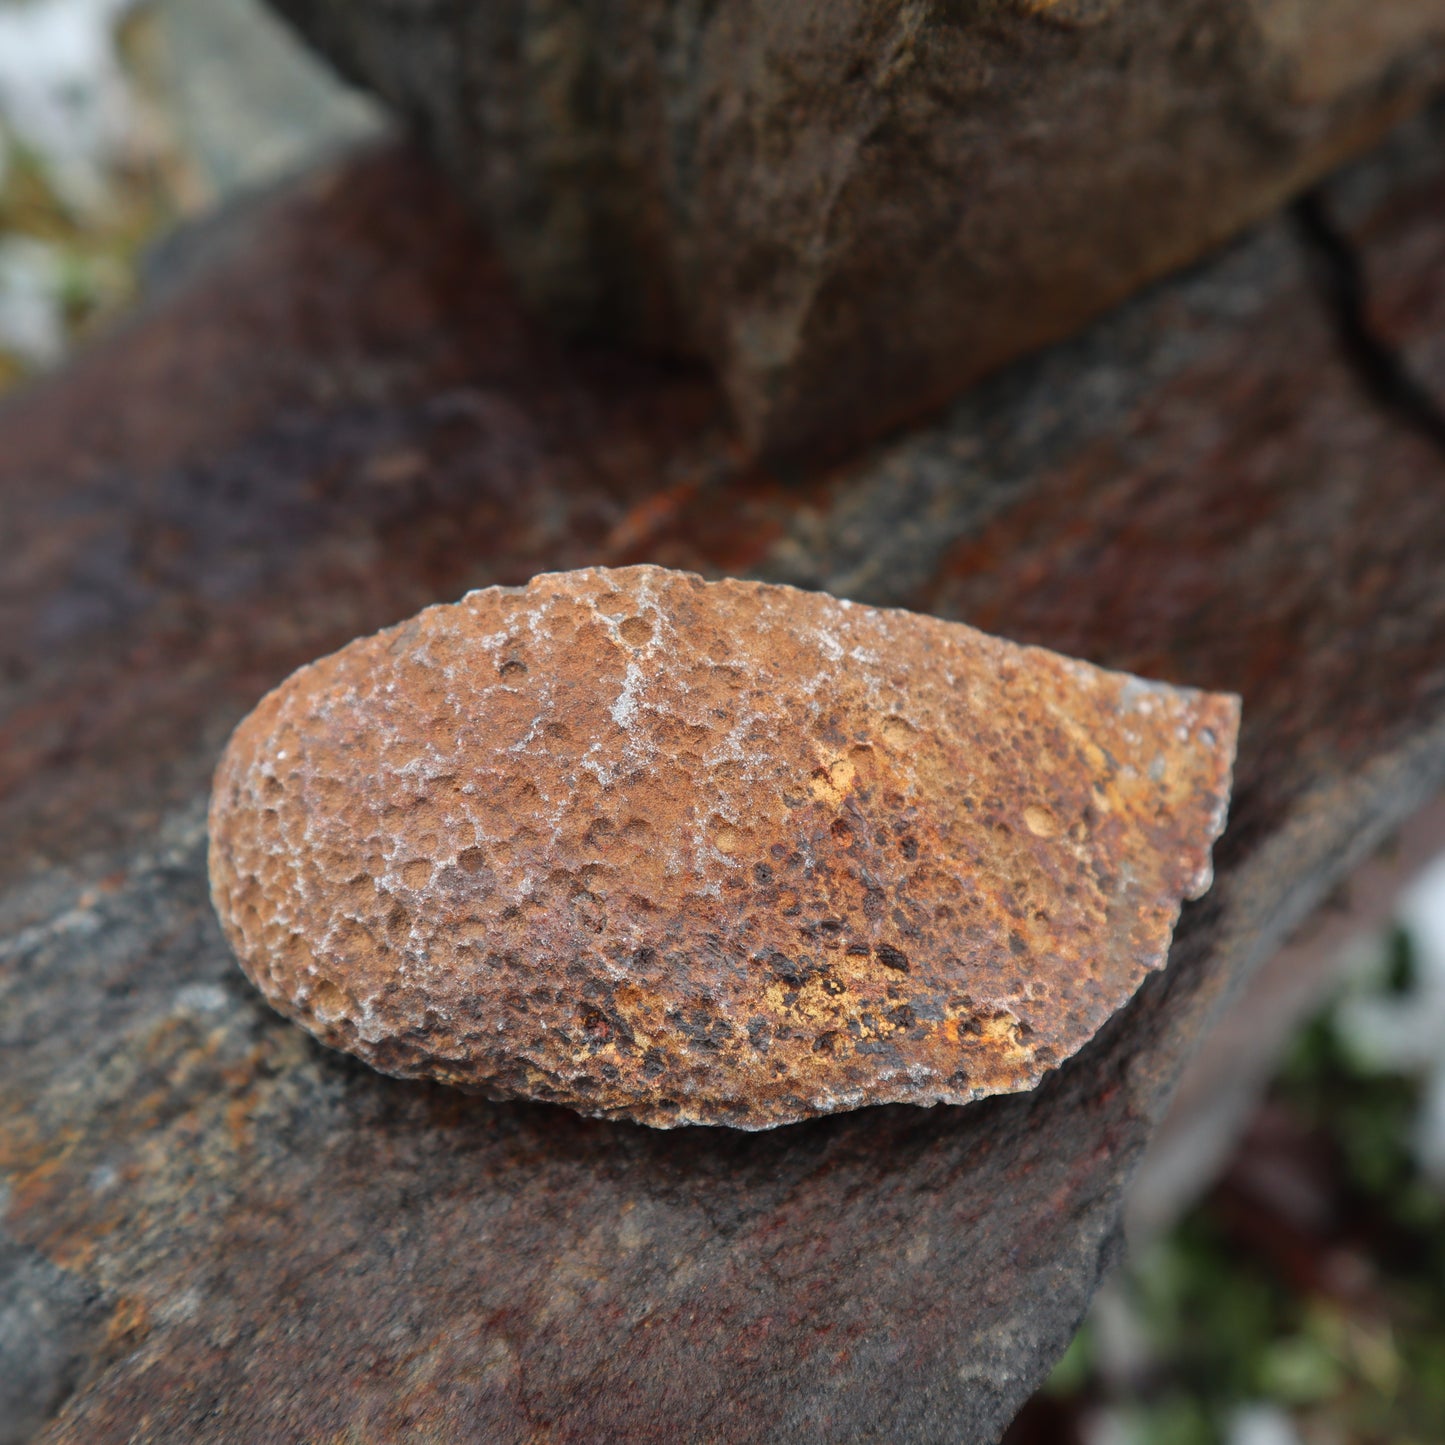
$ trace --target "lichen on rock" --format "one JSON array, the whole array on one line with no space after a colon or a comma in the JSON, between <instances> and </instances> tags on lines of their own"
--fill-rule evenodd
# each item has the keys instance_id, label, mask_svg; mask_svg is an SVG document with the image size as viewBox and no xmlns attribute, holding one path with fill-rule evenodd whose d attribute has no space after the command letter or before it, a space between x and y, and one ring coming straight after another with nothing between
<instances>
[{"instance_id":1,"label":"lichen on rock","mask_svg":"<svg viewBox=\"0 0 1445 1445\"><path fill-rule=\"evenodd\" d=\"M524 588L488 588L355 643L295 673L238 726L217 771L210 812L212 898L242 966L272 1004L323 1040L388 1072L660 1126L699 1123L761 1128L878 1102L955 1103L1029 1087L1085 1043L1165 957L1181 901L1209 888L1211 848L1225 821L1239 701L1144 681L933 618L762 584L634 567L541 575Z\"/></svg>"}]
</instances>

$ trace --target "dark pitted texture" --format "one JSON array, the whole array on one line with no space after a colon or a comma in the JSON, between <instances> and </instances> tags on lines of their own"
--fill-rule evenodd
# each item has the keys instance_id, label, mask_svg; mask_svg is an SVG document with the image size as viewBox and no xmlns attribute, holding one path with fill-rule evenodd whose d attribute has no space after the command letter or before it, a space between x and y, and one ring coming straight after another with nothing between
<instances>
[{"instance_id":1,"label":"dark pitted texture","mask_svg":"<svg viewBox=\"0 0 1445 1445\"><path fill-rule=\"evenodd\" d=\"M640 566L542 575L525 588L489 588L351 645L292 676L238 728L217 773L211 812L213 898L235 951L268 1000L322 1039L387 1071L664 1126L693 1122L763 1128L870 1103L956 1103L1026 1088L1085 1043L1165 957L1180 903L1210 886L1210 846L1223 828L1238 719L1238 699L1149 683L914 613L858 607L821 594Z\"/></svg>"}]
</instances>

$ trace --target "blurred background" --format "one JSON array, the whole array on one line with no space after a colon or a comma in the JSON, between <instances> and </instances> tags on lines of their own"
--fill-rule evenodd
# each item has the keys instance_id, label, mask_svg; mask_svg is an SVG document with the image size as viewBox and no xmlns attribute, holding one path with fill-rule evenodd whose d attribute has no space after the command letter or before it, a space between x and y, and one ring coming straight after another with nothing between
<instances>
[{"instance_id":1,"label":"blurred background","mask_svg":"<svg viewBox=\"0 0 1445 1445\"><path fill-rule=\"evenodd\" d=\"M1296 1445L1445 1441L1445 860L1418 871L1412 858L1382 858L1386 903L1363 908L1347 889L1326 921L1294 945L1309 967L1276 964L1276 1068L1262 1095L1251 1078L1249 1107L1211 1112L1210 1094L1229 1078L1229 1033L1215 1045L1215 1064L1195 1078L1188 1119L1152 1158L1133 1208L1129 1264L1104 1288L1071 1351L1013 1428L1011 1442L1079 1441L1091 1445ZM231 202L383 130L381 114L310 59L277 20L251 0L0 0L0 393L58 364L98 328L122 323L128 304L184 266L185 240ZM1337 959L1329 996L1318 996L1319 950ZM1398 903L1399 882L1416 875Z\"/></svg>"},{"instance_id":2,"label":"blurred background","mask_svg":"<svg viewBox=\"0 0 1445 1445\"><path fill-rule=\"evenodd\" d=\"M1047 1387L1025 1410L1008 1437L1009 1443L1075 1441L1091 1445L1206 1445L1349 1445L1353 1442L1435 1442L1445 1439L1445 859L1436 859L1405 891L1388 926L1360 931L1351 926L1360 909L1348 890L1334 901L1336 920L1285 952L1303 973L1308 950L1344 933L1326 998L1299 998L1303 1020L1287 1033L1272 1077L1199 1197L1187 1203L1147 1166L1140 1182L1145 1196L1158 1183L1169 1197L1157 1212L1148 1197L1134 1197L1130 1259L1096 1297L1089 1319ZM1186 1130L1185 1139L1208 1152L1211 1143Z\"/></svg>"},{"instance_id":3,"label":"blurred background","mask_svg":"<svg viewBox=\"0 0 1445 1445\"><path fill-rule=\"evenodd\" d=\"M57 364L94 327L122 311L147 283L164 285L169 235L214 213L239 194L265 187L331 151L380 131L382 120L370 102L340 86L259 3L246 0L0 0L0 387Z\"/></svg>"}]
</instances>

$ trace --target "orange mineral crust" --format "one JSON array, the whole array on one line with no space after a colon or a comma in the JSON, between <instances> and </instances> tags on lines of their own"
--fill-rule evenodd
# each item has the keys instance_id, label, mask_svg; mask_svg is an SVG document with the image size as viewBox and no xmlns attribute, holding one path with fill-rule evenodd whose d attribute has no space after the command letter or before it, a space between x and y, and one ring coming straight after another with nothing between
<instances>
[{"instance_id":1,"label":"orange mineral crust","mask_svg":"<svg viewBox=\"0 0 1445 1445\"><path fill-rule=\"evenodd\" d=\"M218 767L210 810L212 899L243 968L278 1011L385 1072L661 1126L702 1123L760 1129L866 1104L953 1104L1028 1087L1082 1046L1165 959L1181 901L1210 887L1210 848L1225 824L1239 700L1140 680L943 621L776 586L633 567L545 574L522 588L490 588L354 643L290 676L237 728Z\"/></svg>"}]
</instances>

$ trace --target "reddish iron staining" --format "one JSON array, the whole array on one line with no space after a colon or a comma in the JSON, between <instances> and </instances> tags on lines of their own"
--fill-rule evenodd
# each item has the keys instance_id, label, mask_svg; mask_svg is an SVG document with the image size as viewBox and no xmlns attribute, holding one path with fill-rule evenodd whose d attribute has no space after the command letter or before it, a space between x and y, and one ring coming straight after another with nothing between
<instances>
[{"instance_id":1,"label":"reddish iron staining","mask_svg":"<svg viewBox=\"0 0 1445 1445\"><path fill-rule=\"evenodd\" d=\"M1239 712L1236 698L1152 684L921 615L866 608L792 589L639 567L541 575L524 589L489 588L356 643L294 674L239 726L218 769L211 808L212 897L242 965L270 1002L322 1039L396 1075L429 1077L498 1097L527 1096L659 1126L702 1122L759 1128L879 1102L954 1103L1028 1087L1087 1041L1165 957L1180 903L1210 886L1210 848L1223 827Z\"/></svg>"}]
</instances>

